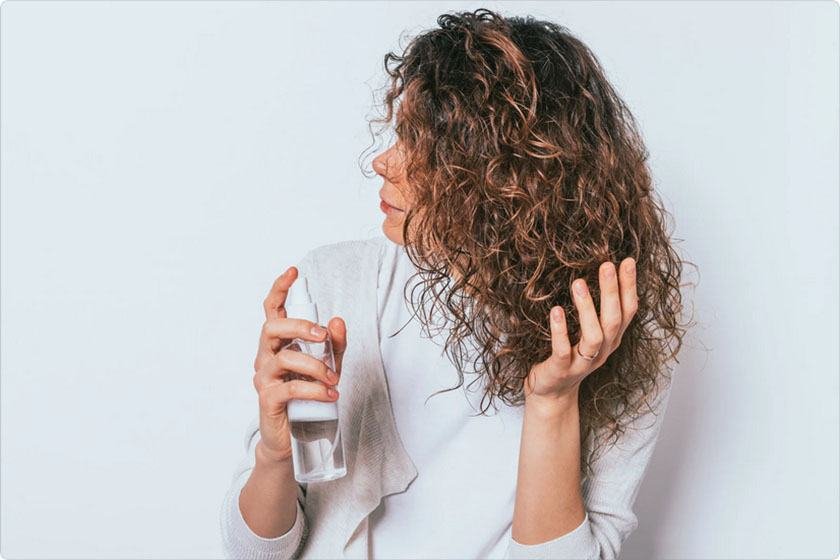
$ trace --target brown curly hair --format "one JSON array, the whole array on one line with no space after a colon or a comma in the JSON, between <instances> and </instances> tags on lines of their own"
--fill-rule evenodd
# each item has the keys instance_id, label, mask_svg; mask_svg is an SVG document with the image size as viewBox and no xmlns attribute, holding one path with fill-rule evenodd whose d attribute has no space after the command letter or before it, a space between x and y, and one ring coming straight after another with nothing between
<instances>
[{"instance_id":1,"label":"brown curly hair","mask_svg":"<svg viewBox=\"0 0 840 560\"><path fill-rule=\"evenodd\" d=\"M487 9L439 15L436 28L415 37L400 55L390 51L383 60L389 78L383 118L371 121L387 124L396 116L394 130L405 157L405 178L413 188L403 227L405 247L422 280L420 299L408 298L428 332L438 308L449 319L446 352L458 370L463 386L466 360L473 356L474 373L485 381L482 403L498 398L512 406L524 404L523 384L532 366L552 352L548 315L553 305L564 307L571 344L579 337L580 327L570 291L572 281L584 277L597 307L599 301L598 268L606 259L616 263L631 255L637 262L638 309L615 352L580 384L581 442L605 430L615 440L671 379L665 368L678 352L687 326L679 324L681 261L672 246L665 224L668 214L656 197L647 163L648 154L630 111L610 84L596 56L563 26L527 17L503 17ZM598 446L597 442L581 460L582 477L589 476Z\"/></svg>"}]
</instances>

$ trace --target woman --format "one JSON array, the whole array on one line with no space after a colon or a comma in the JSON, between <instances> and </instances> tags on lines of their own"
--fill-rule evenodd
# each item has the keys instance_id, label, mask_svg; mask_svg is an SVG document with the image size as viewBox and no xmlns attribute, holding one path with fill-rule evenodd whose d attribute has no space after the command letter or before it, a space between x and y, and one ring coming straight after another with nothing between
<instances>
[{"instance_id":1,"label":"woman","mask_svg":"<svg viewBox=\"0 0 840 560\"><path fill-rule=\"evenodd\" d=\"M384 62L392 84L386 95L386 124L395 116L396 143L374 160L374 169L382 178L383 237L318 246L276 280L264 304L266 316L254 369L261 411L247 432L246 456L227 494L222 511L222 534L228 555L267 558L500 558L615 558L638 522L631 508L657 439L670 391L667 363L676 357L686 328L679 324L681 265L664 228L665 212L654 198L646 151L629 112L607 80L594 55L563 27L530 18L506 17L483 9L438 17L439 28L416 37L401 56L389 53ZM290 399L338 400L349 475L332 481L300 486L293 478L285 403ZM323 316L331 316L324 330L302 319L285 316L285 293L303 271ZM330 335L337 352L336 372L308 355L277 350L293 337L317 339ZM291 371L312 379L286 381Z\"/></svg>"}]
</instances>

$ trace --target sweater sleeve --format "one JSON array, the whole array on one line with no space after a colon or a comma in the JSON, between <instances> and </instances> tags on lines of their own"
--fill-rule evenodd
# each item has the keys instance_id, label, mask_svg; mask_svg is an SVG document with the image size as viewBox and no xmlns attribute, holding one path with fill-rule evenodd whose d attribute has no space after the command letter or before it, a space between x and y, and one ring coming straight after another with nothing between
<instances>
[{"instance_id":1,"label":"sweater sleeve","mask_svg":"<svg viewBox=\"0 0 840 560\"><path fill-rule=\"evenodd\" d=\"M633 505L656 444L671 392L670 380L651 402L650 408L638 416L618 438L614 445L609 445L599 453L593 464L593 474L582 483L582 495L586 512L583 522L572 531L544 543L528 545L519 543L510 537L505 559L573 559L612 560L618 558L623 543L638 526L638 520L633 510Z\"/></svg>"},{"instance_id":2,"label":"sweater sleeve","mask_svg":"<svg viewBox=\"0 0 840 560\"><path fill-rule=\"evenodd\" d=\"M287 533L273 538L265 538L255 534L246 523L239 507L239 496L253 469L256 461L255 450L259 437L259 418L252 420L247 430L244 443L245 455L235 472L230 486L224 497L220 514L221 534L225 558L250 558L264 560L286 560L295 558L305 543L308 535L308 523L303 507L305 502L306 484L297 484L298 496L296 503L296 521Z\"/></svg>"}]
</instances>

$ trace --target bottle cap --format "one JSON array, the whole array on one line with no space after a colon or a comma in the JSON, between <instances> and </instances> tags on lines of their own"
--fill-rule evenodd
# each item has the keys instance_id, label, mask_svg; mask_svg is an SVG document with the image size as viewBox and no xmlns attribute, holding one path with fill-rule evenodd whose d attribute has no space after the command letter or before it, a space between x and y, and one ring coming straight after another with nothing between
<instances>
[{"instance_id":1,"label":"bottle cap","mask_svg":"<svg viewBox=\"0 0 840 560\"><path fill-rule=\"evenodd\" d=\"M305 319L318 324L318 317L317 308L310 295L306 276L299 274L298 278L293 283L288 291L284 308L285 308L287 317Z\"/></svg>"}]
</instances>

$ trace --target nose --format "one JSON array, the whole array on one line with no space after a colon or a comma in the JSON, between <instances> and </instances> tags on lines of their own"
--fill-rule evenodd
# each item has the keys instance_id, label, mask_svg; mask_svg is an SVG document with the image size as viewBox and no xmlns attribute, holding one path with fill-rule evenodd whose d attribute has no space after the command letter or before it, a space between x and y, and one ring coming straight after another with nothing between
<instances>
[{"instance_id":1,"label":"nose","mask_svg":"<svg viewBox=\"0 0 840 560\"><path fill-rule=\"evenodd\" d=\"M373 160L372 165L374 171L385 179L391 181L390 175L392 170L396 174L397 171L396 166L396 161L392 159L393 157L394 146L393 145L381 153Z\"/></svg>"},{"instance_id":2,"label":"nose","mask_svg":"<svg viewBox=\"0 0 840 560\"><path fill-rule=\"evenodd\" d=\"M389 150L386 150L374 159L373 163L373 167L375 171L381 176L386 179L388 178L389 168Z\"/></svg>"},{"instance_id":3,"label":"nose","mask_svg":"<svg viewBox=\"0 0 840 560\"><path fill-rule=\"evenodd\" d=\"M386 172L386 167L382 159L382 155L376 157L373 161L373 167L375 172L382 176L384 176Z\"/></svg>"}]
</instances>

